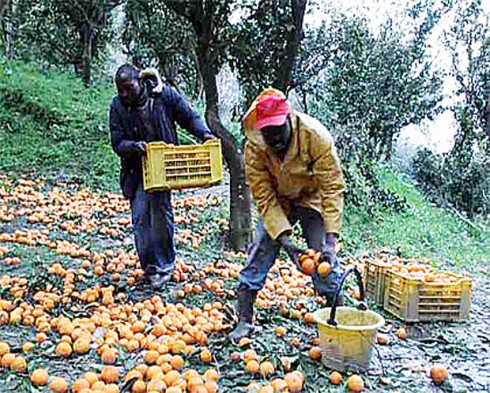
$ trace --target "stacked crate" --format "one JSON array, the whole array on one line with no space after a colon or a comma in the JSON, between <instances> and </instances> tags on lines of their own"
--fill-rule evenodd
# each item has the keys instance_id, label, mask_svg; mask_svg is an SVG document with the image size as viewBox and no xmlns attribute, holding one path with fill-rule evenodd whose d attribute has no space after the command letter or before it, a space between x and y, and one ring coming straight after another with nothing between
<instances>
[{"instance_id":1,"label":"stacked crate","mask_svg":"<svg viewBox=\"0 0 490 393\"><path fill-rule=\"evenodd\" d=\"M401 259L397 257L394 263L385 254L382 258L365 260L365 279L366 291L368 298L387 311L406 322L438 321L461 322L467 319L469 315L472 283L470 279L459 275L443 272L430 267L423 267L423 273L408 271L418 265L410 265L411 261L405 260L406 266L400 263Z\"/></svg>"}]
</instances>

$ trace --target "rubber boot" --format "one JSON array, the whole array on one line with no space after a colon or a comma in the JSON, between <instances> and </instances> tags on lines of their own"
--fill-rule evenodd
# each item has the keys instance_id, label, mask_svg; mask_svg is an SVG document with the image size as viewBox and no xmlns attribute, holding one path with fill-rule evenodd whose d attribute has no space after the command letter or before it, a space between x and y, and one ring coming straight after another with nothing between
<instances>
[{"instance_id":1,"label":"rubber boot","mask_svg":"<svg viewBox=\"0 0 490 393\"><path fill-rule=\"evenodd\" d=\"M230 340L236 343L242 338L250 335L254 331L253 320L253 308L255 300L257 295L257 291L240 290L239 288L238 292L238 296L236 310L238 318L238 322L233 331L229 335Z\"/></svg>"}]
</instances>

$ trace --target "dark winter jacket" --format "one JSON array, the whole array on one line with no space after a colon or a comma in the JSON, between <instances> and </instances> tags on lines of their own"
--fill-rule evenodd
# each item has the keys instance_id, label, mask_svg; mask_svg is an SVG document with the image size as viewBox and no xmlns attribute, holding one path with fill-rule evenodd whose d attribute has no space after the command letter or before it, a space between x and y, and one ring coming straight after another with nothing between
<instances>
[{"instance_id":1,"label":"dark winter jacket","mask_svg":"<svg viewBox=\"0 0 490 393\"><path fill-rule=\"evenodd\" d=\"M113 149L121 159L120 183L123 195L131 199L138 185L142 180L142 158L136 147L136 142L142 141L147 142L161 141L174 144L178 144L176 124L202 140L204 133L211 132L196 112L192 109L184 98L173 88L166 86L161 93L155 94L148 99L149 111L149 119L152 124L153 132L148 133L141 129L141 123L137 117L137 111L124 105L118 95L113 98L110 108L110 123L111 141Z\"/></svg>"}]
</instances>

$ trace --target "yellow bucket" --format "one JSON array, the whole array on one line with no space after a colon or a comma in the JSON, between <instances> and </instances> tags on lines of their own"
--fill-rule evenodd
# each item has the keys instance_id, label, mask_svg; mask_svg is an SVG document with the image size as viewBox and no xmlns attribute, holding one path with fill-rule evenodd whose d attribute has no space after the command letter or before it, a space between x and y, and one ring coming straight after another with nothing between
<instances>
[{"instance_id":1,"label":"yellow bucket","mask_svg":"<svg viewBox=\"0 0 490 393\"><path fill-rule=\"evenodd\" d=\"M335 319L336 325L332 325L327 322L330 317L331 308L325 308L317 310L314 314L314 318L318 326L322 356L322 363L327 367L340 371L353 370L363 371L368 370L372 352L372 349L375 344L377 331L385 322L384 318L377 313L370 310L362 310L352 307L336 307L336 314Z\"/></svg>"}]
</instances>

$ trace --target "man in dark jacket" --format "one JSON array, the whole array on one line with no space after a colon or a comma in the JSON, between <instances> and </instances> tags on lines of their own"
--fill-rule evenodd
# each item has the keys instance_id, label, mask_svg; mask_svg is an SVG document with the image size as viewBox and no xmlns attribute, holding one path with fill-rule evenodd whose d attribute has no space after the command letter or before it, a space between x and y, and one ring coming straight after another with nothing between
<instances>
[{"instance_id":1,"label":"man in dark jacket","mask_svg":"<svg viewBox=\"0 0 490 393\"><path fill-rule=\"evenodd\" d=\"M142 72L133 66L125 64L118 69L115 80L119 94L113 98L110 108L110 127L112 148L121 159L120 182L123 194L130 200L136 247L141 264L152 287L158 289L172 277L175 259L175 252L173 240L174 228L170 192L145 192L143 188L142 157L146 155L146 143L157 141L178 144L176 123L203 141L215 138L206 125L180 94L169 86L164 86L156 70L146 70Z\"/></svg>"}]
</instances>

